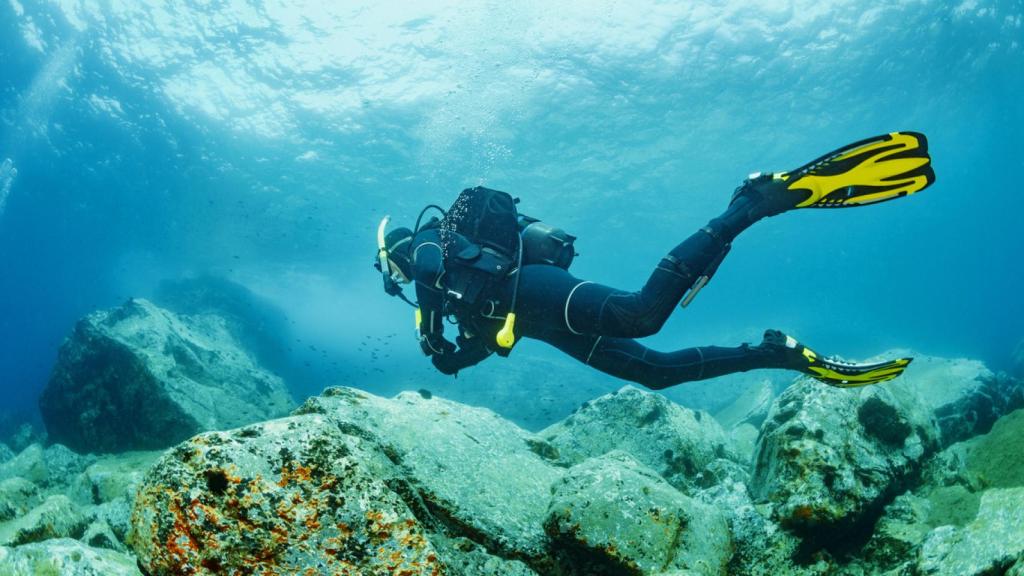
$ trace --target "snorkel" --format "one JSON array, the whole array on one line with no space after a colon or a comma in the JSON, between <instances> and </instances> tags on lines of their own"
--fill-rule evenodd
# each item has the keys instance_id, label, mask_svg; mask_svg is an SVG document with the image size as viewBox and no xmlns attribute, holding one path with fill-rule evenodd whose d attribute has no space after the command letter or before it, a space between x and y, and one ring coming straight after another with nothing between
<instances>
[{"instance_id":1,"label":"snorkel","mask_svg":"<svg viewBox=\"0 0 1024 576\"><path fill-rule=\"evenodd\" d=\"M378 227L377 233L378 255L378 266L382 274L384 289L386 293L393 296L401 293L401 289L397 282L393 279L389 259L389 255L385 241L385 234L387 226L390 220L390 216L386 215L381 221Z\"/></svg>"}]
</instances>

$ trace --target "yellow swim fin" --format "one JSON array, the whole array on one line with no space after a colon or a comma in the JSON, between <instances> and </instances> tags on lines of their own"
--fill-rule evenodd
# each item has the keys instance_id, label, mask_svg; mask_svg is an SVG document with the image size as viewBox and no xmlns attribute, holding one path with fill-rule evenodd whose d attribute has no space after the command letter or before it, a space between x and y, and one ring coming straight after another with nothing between
<instances>
[{"instance_id":1,"label":"yellow swim fin","mask_svg":"<svg viewBox=\"0 0 1024 576\"><path fill-rule=\"evenodd\" d=\"M782 353L784 358L782 367L800 371L828 385L843 388L851 388L877 384L891 380L902 374L913 359L909 358L902 358L876 363L852 363L822 356L793 338L778 330L766 330L761 347L768 350L774 349Z\"/></svg>"},{"instance_id":2,"label":"yellow swim fin","mask_svg":"<svg viewBox=\"0 0 1024 576\"><path fill-rule=\"evenodd\" d=\"M853 143L831 152L795 170L773 174L773 180L784 182L787 190L806 195L794 208L830 208L859 206L886 201L916 193L931 185L935 180L926 138L922 133L908 131L885 134Z\"/></svg>"}]
</instances>

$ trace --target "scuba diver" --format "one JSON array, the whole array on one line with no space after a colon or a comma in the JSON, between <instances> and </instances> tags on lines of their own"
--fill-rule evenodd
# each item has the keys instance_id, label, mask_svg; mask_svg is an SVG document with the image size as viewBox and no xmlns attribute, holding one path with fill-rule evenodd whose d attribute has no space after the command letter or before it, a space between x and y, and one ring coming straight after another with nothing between
<instances>
[{"instance_id":1,"label":"scuba diver","mask_svg":"<svg viewBox=\"0 0 1024 576\"><path fill-rule=\"evenodd\" d=\"M382 274L386 292L414 306L420 347L440 372L453 375L495 353L506 357L520 338L536 338L603 372L654 389L755 369L785 369L799 371L835 387L854 387L880 383L899 376L913 359L903 358L877 363L849 363L823 356L781 331L767 330L760 344L734 347L703 346L668 352L654 351L635 340L658 332L677 305L685 307L710 280L739 234L759 220L795 209L857 207L917 193L935 181L924 134L913 132L894 132L847 145L790 172L753 174L736 189L726 210L668 252L638 291L626 291L574 277L568 270L575 255L572 235L517 212L515 199L506 193L481 187L464 190L448 211L432 205L423 209L413 229L399 228L387 232L388 216L378 226L376 267ZM445 318L458 326L454 344L443 335ZM415 284L416 303L404 296L401 284ZM423 222L424 214L434 208L443 215Z\"/></svg>"}]
</instances>

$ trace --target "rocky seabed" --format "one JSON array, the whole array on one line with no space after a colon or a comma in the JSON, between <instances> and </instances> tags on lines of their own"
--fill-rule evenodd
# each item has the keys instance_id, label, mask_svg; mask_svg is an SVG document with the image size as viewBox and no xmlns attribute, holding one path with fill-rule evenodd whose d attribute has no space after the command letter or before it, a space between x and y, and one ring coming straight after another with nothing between
<instances>
[{"instance_id":1,"label":"rocky seabed","mask_svg":"<svg viewBox=\"0 0 1024 576\"><path fill-rule=\"evenodd\" d=\"M60 433L81 443L93 437L108 454L35 443L16 451L0 443L0 575L456 575L479 576L722 575L1024 575L1024 384L1012 375L994 374L977 361L920 357L904 377L881 386L848 391L800 377L776 396L770 385L754 384L731 405L712 415L630 386L589 401L561 421L539 432L526 431L491 411L416 391L385 399L354 388L332 388L283 415L221 430L216 423L229 416L177 398L191 377L201 379L205 395L218 399L213 358L226 357L234 363L224 376L256 375L259 386L232 383L226 390L254 389L286 405L279 386L236 352L212 351L206 339L220 329L214 323L178 321L136 302L126 318L98 317L79 328L94 349L127 351L133 373L146 372L145 387L165 391L161 402L181 406L174 418L203 430L162 449L108 453L130 439L106 438L111 423L85 417L86 428L65 425ZM150 332L146 342L169 339L174 345L146 358L130 338L110 325L156 315L165 332ZM83 356L67 349L62 356L75 363L56 368L61 388L99 385L79 378ZM131 432L144 446L176 434L163 428ZM175 368L172 358L188 349L189 371ZM123 379L104 370L100 384L108 389Z\"/></svg>"}]
</instances>

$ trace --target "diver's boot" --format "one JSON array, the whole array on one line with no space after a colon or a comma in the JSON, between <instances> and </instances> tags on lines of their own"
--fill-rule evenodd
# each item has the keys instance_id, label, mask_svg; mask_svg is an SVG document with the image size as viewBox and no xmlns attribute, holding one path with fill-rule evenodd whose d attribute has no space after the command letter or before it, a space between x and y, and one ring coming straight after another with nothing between
<instances>
[{"instance_id":1,"label":"diver's boot","mask_svg":"<svg viewBox=\"0 0 1024 576\"><path fill-rule=\"evenodd\" d=\"M823 357L791 337L778 330L766 330L762 341L758 348L766 352L774 354L778 363L777 367L799 371L833 387L850 388L876 384L890 380L901 375L913 358L904 358L878 363L853 363L842 361L832 357Z\"/></svg>"},{"instance_id":2,"label":"diver's boot","mask_svg":"<svg viewBox=\"0 0 1024 576\"><path fill-rule=\"evenodd\" d=\"M773 173L756 173L750 175L734 192L731 198L729 206L729 210L743 210L751 222L779 214L796 208L804 196L799 194L795 194L787 189L785 180Z\"/></svg>"}]
</instances>

